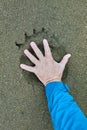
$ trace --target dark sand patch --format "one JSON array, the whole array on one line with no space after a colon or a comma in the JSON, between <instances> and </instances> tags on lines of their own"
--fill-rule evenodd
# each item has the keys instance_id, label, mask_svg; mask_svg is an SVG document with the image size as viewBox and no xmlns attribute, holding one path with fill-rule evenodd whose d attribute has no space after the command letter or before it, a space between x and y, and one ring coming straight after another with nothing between
<instances>
[{"instance_id":1,"label":"dark sand patch","mask_svg":"<svg viewBox=\"0 0 87 130\"><path fill-rule=\"evenodd\" d=\"M33 30L33 34L29 36L28 36L26 32L25 34L25 42L23 43L17 43L16 41L16 46L18 46L19 50L20 51L21 51L20 61L20 65L22 63L29 65L34 66L34 64L32 64L29 60L23 53L24 49L28 49L35 57L37 57L32 49L29 44L33 41L37 43L38 46L44 55L44 49L42 43L42 41L44 38L48 40L51 50L52 54L54 58L57 62L60 62L64 55L67 54L65 49L64 46L60 45L58 39L59 38L54 35L56 34L52 34L45 30L45 28L43 28L39 31L38 31L34 29ZM34 80L34 84L37 84L35 83L39 81L38 80L35 76L34 74L27 72L23 70L22 73L27 82L28 82L32 85L33 84L33 80ZM66 66L66 68L64 72L63 79L62 77L63 81L67 76L68 72L68 66Z\"/></svg>"}]
</instances>

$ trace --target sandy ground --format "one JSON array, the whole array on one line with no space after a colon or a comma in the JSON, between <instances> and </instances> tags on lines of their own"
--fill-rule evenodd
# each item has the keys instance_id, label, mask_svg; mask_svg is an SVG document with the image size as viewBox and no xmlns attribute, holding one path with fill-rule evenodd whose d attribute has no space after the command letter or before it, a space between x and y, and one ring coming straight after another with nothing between
<instances>
[{"instance_id":1,"label":"sandy ground","mask_svg":"<svg viewBox=\"0 0 87 130\"><path fill-rule=\"evenodd\" d=\"M30 41L36 38L36 40L40 42L44 37L53 42L50 44L55 47L51 48L54 54L55 59L58 60L59 53L61 58L64 53L71 53L72 57L70 61L66 70L64 81L66 83L70 86L72 94L79 105L87 116L87 1L85 0L56 0L0 0L0 130L53 130L49 113L48 111L44 88L37 78L32 74L27 73L22 71L19 67L20 62L25 60L23 59L21 60L21 55L23 55L22 50L15 45L15 40L19 43L23 43L25 47L25 45ZM43 35L43 30L38 35L38 33L42 28L46 29L48 33ZM27 32L27 35L31 37L27 42L24 33ZM57 48L56 50L57 45L61 50L58 54ZM36 35L34 37L33 31ZM35 31L36 28L36 33Z\"/></svg>"}]
</instances>

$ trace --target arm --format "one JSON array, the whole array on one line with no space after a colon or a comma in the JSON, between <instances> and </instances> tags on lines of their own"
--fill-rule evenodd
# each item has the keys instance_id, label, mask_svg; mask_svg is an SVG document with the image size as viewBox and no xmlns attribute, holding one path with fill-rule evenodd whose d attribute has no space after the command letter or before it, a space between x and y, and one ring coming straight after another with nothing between
<instances>
[{"instance_id":1,"label":"arm","mask_svg":"<svg viewBox=\"0 0 87 130\"><path fill-rule=\"evenodd\" d=\"M32 48L36 54L38 58L38 59L34 56L26 49L24 50L24 54L28 57L35 66L34 67L23 64L20 65L21 68L30 72L33 72L45 86L48 103L49 110L52 118L53 124L55 130L87 130L87 120L86 118L78 106L75 102L73 98L68 92L68 86L64 85L61 81L64 69L68 61L71 56L70 54L65 55L61 61L62 62L58 63L53 59L50 49L49 45L46 39L44 39L43 42L44 49L45 53L45 57L42 53L37 46L36 43L32 42L30 44Z\"/></svg>"},{"instance_id":2,"label":"arm","mask_svg":"<svg viewBox=\"0 0 87 130\"><path fill-rule=\"evenodd\" d=\"M74 100L72 96L68 93L69 89L69 87L61 82L51 82L47 84L45 90L46 88L46 94L48 102L48 104L49 112L50 112L53 124L54 130L87 130L87 119L77 104Z\"/></svg>"}]
</instances>

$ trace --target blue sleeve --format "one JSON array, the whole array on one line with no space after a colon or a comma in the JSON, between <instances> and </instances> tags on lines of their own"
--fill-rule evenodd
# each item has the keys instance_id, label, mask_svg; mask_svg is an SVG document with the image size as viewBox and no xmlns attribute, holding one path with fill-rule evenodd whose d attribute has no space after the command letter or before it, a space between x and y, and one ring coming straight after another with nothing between
<instances>
[{"instance_id":1,"label":"blue sleeve","mask_svg":"<svg viewBox=\"0 0 87 130\"><path fill-rule=\"evenodd\" d=\"M72 96L70 95L68 91L69 91L69 87L63 83L61 82L55 81L57 82L51 82L47 84L45 88L46 92L46 93L48 104L49 111L51 115L53 125L54 129L55 130L87 130L87 119L83 112L82 111L74 100Z\"/></svg>"}]
</instances>

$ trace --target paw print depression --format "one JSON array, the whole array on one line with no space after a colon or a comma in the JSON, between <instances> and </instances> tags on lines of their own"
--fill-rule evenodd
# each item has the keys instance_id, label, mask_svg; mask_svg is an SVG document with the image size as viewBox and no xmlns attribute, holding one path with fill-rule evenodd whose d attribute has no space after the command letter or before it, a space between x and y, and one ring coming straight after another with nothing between
<instances>
[{"instance_id":1,"label":"paw print depression","mask_svg":"<svg viewBox=\"0 0 87 130\"><path fill-rule=\"evenodd\" d=\"M40 30L33 29L32 33L33 32L29 37L27 33L23 34L25 35L25 41L26 42L22 43L15 42L16 47L17 45L18 50L20 53L20 58L19 56L20 62L19 64L23 63L29 65L34 66L33 62L32 64L31 61L24 55L23 51L26 49L27 49L35 56L36 56L34 52L30 46L30 44L32 41L36 42L37 46L39 47L43 54L44 54L44 50L43 45L42 43L43 39L47 39L49 43L52 54L54 58L58 63L66 53L67 53L64 47L59 42L58 36L54 34L50 33L50 31L49 31L44 28L43 28ZM35 84L35 82L38 82L38 80L36 76L32 73L31 75L30 72L29 72L22 70L22 73L24 77L27 81L28 83L33 84L33 80ZM64 72L63 79L63 80L66 79L68 71L68 66L67 66Z\"/></svg>"}]
</instances>

